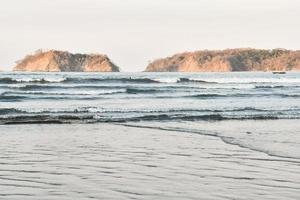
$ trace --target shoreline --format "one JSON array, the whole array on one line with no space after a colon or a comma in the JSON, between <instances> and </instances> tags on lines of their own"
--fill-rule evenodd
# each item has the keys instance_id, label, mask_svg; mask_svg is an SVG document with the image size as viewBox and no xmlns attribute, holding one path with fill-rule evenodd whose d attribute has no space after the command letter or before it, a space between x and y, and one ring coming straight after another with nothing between
<instances>
[{"instance_id":1,"label":"shoreline","mask_svg":"<svg viewBox=\"0 0 300 200\"><path fill-rule=\"evenodd\" d=\"M128 127L143 128L166 131L187 133L188 134L195 134L218 138L222 141L227 144L236 146L250 150L259 152L264 153L269 156L287 159L291 159L296 162L300 162L300 154L296 154L292 156L284 155L279 154L281 153L274 153L267 150L262 149L258 149L257 146L253 146L245 144L232 140L231 136L235 137L229 132L236 132L244 135L243 136L246 141L252 137L257 137L261 132L265 132L265 134L277 134L281 132L285 132L291 134L285 137L289 136L294 137L289 140L284 141L287 143L294 141L300 141L300 136L297 135L297 130L300 129L300 119L267 119L257 120L249 119L247 120L236 120L204 121L200 121L192 122L194 121L170 122L138 122L133 124L132 122L124 123L117 123L117 125L122 125ZM296 153L300 147L300 143L293 149ZM279 123L276 126L275 123ZM274 141L268 141L271 143Z\"/></svg>"}]
</instances>

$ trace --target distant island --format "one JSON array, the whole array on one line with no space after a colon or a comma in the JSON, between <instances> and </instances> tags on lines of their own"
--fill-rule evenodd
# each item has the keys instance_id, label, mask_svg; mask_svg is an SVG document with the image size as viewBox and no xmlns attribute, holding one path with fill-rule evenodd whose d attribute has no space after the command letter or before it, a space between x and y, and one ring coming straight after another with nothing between
<instances>
[{"instance_id":1,"label":"distant island","mask_svg":"<svg viewBox=\"0 0 300 200\"><path fill-rule=\"evenodd\" d=\"M300 70L300 51L294 51L283 49L264 50L258 49L245 48L245 49L210 50L205 50L193 52L187 52L174 55L173 56L156 60L150 63L145 70L147 72L220 72L243 71L285 71Z\"/></svg>"},{"instance_id":2,"label":"distant island","mask_svg":"<svg viewBox=\"0 0 300 200\"><path fill-rule=\"evenodd\" d=\"M110 59L106 55L96 54L73 54L66 51L60 51L54 50L46 51L38 50L32 55L27 56L23 59L17 62L17 64L13 70L16 71L20 71L43 72L120 72L119 67L112 63Z\"/></svg>"},{"instance_id":3,"label":"distant island","mask_svg":"<svg viewBox=\"0 0 300 200\"><path fill-rule=\"evenodd\" d=\"M214 50L204 50L192 52L187 52L176 54L172 56L155 60L148 65L144 71L147 72L221 72L244 71L295 71L300 70L300 50L273 49L271 50L244 48L240 48L238 49ZM51 50L47 51L37 50L34 54L28 55L17 63L13 70L18 71L43 72L119 72L120 68L113 63L106 55L98 54L75 54L65 51Z\"/></svg>"}]
</instances>

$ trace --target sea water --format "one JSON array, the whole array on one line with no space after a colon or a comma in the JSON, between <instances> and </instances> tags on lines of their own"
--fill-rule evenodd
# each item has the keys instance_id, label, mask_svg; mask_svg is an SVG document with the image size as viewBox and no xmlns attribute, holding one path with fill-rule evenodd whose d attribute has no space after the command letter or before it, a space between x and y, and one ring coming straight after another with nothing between
<instances>
[{"instance_id":1,"label":"sea water","mask_svg":"<svg viewBox=\"0 0 300 200\"><path fill-rule=\"evenodd\" d=\"M300 181L300 73L292 72L280 75L267 72L248 72L244 73L0 73L0 151L0 199L232 199L300 199Z\"/></svg>"},{"instance_id":2,"label":"sea water","mask_svg":"<svg viewBox=\"0 0 300 200\"><path fill-rule=\"evenodd\" d=\"M15 123L66 123L78 122L82 123L103 122L155 121L183 121L243 119L300 119L300 73L289 73L282 75L276 75L269 72L257 72L239 73L234 73L0 73L0 124Z\"/></svg>"}]
</instances>

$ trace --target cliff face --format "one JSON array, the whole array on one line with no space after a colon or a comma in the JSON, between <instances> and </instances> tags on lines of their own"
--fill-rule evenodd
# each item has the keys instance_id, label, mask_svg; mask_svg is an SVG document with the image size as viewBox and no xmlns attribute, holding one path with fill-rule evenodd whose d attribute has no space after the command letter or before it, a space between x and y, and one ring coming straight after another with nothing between
<instances>
[{"instance_id":1,"label":"cliff face","mask_svg":"<svg viewBox=\"0 0 300 200\"><path fill-rule=\"evenodd\" d=\"M293 51L281 49L268 50L246 49L226 49L228 50L216 51L208 51L208 50L192 52L188 52L174 55L174 56L156 60L150 63L147 67L145 71L150 72L218 72L241 71L281 71L300 70L300 51Z\"/></svg>"},{"instance_id":2,"label":"cliff face","mask_svg":"<svg viewBox=\"0 0 300 200\"><path fill-rule=\"evenodd\" d=\"M119 68L111 62L109 58L105 55L95 54L72 54L68 52L62 51L51 50L46 52L40 51L37 52L33 55L29 55L20 61L18 61L16 66L14 67L14 71L28 71L49 72L108 72L119 72Z\"/></svg>"}]
</instances>

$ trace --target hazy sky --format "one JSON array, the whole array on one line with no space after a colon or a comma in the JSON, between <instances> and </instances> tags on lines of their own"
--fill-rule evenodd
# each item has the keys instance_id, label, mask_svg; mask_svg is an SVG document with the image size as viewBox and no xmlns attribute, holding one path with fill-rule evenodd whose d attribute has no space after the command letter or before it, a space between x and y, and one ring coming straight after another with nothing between
<instances>
[{"instance_id":1,"label":"hazy sky","mask_svg":"<svg viewBox=\"0 0 300 200\"><path fill-rule=\"evenodd\" d=\"M206 49L218 49L242 47L267 48L275 48L279 47L291 49L300 49L300 0L295 0L0 0L0 69L10 70L16 61L38 49L52 49L67 50L75 53L101 53L106 54L125 71L142 71L149 61L157 58L171 55L178 52Z\"/></svg>"}]
</instances>

